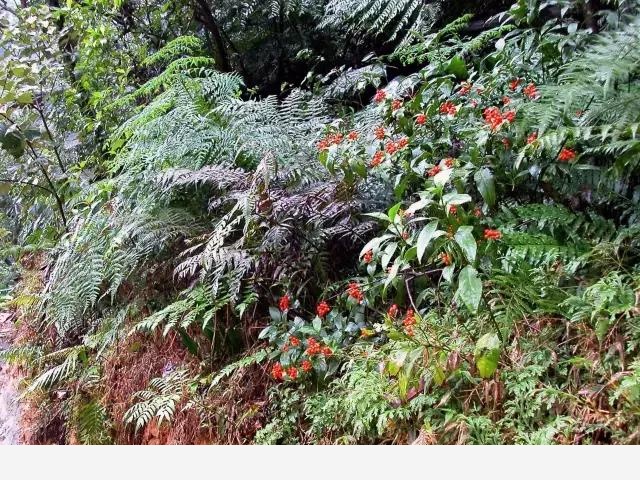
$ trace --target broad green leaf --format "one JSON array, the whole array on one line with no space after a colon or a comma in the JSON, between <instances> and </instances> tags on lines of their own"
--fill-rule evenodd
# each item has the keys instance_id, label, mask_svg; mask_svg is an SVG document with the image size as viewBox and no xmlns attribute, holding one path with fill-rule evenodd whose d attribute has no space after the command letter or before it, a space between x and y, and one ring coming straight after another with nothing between
<instances>
[{"instance_id":1,"label":"broad green leaf","mask_svg":"<svg viewBox=\"0 0 640 480\"><path fill-rule=\"evenodd\" d=\"M483 198L489 207L494 207L496 199L495 188L495 183L493 174L487 167L483 167L475 173L474 177L477 187Z\"/></svg>"},{"instance_id":2,"label":"broad green leaf","mask_svg":"<svg viewBox=\"0 0 640 480\"><path fill-rule=\"evenodd\" d=\"M321 319L317 316L313 319L312 324L312 325L316 332L319 332L321 328L322 323Z\"/></svg>"},{"instance_id":3,"label":"broad green leaf","mask_svg":"<svg viewBox=\"0 0 640 480\"><path fill-rule=\"evenodd\" d=\"M388 212L388 216L391 222L393 222L401 206L401 202L398 202L390 208Z\"/></svg>"},{"instance_id":4,"label":"broad green leaf","mask_svg":"<svg viewBox=\"0 0 640 480\"><path fill-rule=\"evenodd\" d=\"M461 226L456 232L454 237L459 246L460 246L469 262L474 262L476 257L477 246L476 241L472 233L473 227L469 226Z\"/></svg>"},{"instance_id":5,"label":"broad green leaf","mask_svg":"<svg viewBox=\"0 0 640 480\"><path fill-rule=\"evenodd\" d=\"M478 340L475 347L474 356L476 361L476 365L482 378L488 378L492 376L496 370L498 365L500 354L501 345L498 336L494 333L487 333Z\"/></svg>"},{"instance_id":6,"label":"broad green leaf","mask_svg":"<svg viewBox=\"0 0 640 480\"><path fill-rule=\"evenodd\" d=\"M451 282L452 280L455 268L455 264L452 264L445 267L442 272L442 276L446 281Z\"/></svg>"},{"instance_id":7,"label":"broad green leaf","mask_svg":"<svg viewBox=\"0 0 640 480\"><path fill-rule=\"evenodd\" d=\"M438 222L436 219L425 226L421 231L418 237L416 246L417 248L417 258L420 263L423 256L431 240L445 234L445 232L441 230L437 230Z\"/></svg>"},{"instance_id":8,"label":"broad green leaf","mask_svg":"<svg viewBox=\"0 0 640 480\"><path fill-rule=\"evenodd\" d=\"M384 240L390 239L395 236L390 234L386 234L379 237L376 237L369 241L362 249L359 254L358 258L362 257L367 251L372 250L376 250Z\"/></svg>"},{"instance_id":9,"label":"broad green leaf","mask_svg":"<svg viewBox=\"0 0 640 480\"><path fill-rule=\"evenodd\" d=\"M460 56L456 55L449 62L445 69L447 73L453 74L459 79L465 79L468 77L468 73L465 62Z\"/></svg>"},{"instance_id":10,"label":"broad green leaf","mask_svg":"<svg viewBox=\"0 0 640 480\"><path fill-rule=\"evenodd\" d=\"M443 196L442 200L444 204L445 204L447 208L452 205L460 205L471 201L472 199L470 195L466 194L450 193Z\"/></svg>"},{"instance_id":11,"label":"broad green leaf","mask_svg":"<svg viewBox=\"0 0 640 480\"><path fill-rule=\"evenodd\" d=\"M481 299L482 291L482 282L478 276L478 272L472 266L468 265L460 272L458 279L458 288L456 293L456 297L463 302L472 313L476 313Z\"/></svg>"},{"instance_id":12,"label":"broad green leaf","mask_svg":"<svg viewBox=\"0 0 640 480\"><path fill-rule=\"evenodd\" d=\"M445 185L449 180L451 176L453 170L451 169L445 169L436 174L433 178L434 184L441 187Z\"/></svg>"}]
</instances>

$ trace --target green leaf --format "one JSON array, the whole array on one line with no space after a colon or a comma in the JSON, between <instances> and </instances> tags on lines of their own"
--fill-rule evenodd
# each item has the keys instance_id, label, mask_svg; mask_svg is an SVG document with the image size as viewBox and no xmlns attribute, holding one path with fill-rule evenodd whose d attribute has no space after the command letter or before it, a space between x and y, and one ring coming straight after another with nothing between
<instances>
[{"instance_id":1,"label":"green leaf","mask_svg":"<svg viewBox=\"0 0 640 480\"><path fill-rule=\"evenodd\" d=\"M482 378L489 378L494 374L497 368L499 360L501 347L499 337L494 333L488 333L484 335L477 341L474 353L476 361L476 365Z\"/></svg>"},{"instance_id":2,"label":"green leaf","mask_svg":"<svg viewBox=\"0 0 640 480\"><path fill-rule=\"evenodd\" d=\"M474 177L477 187L483 198L489 207L494 207L496 199L495 188L495 183L493 174L487 167L483 167L475 173Z\"/></svg>"},{"instance_id":3,"label":"green leaf","mask_svg":"<svg viewBox=\"0 0 640 480\"><path fill-rule=\"evenodd\" d=\"M452 193L447 194L442 197L443 204L444 202L448 211L448 206L455 205L460 205L471 201L472 199L470 195L466 194Z\"/></svg>"},{"instance_id":4,"label":"green leaf","mask_svg":"<svg viewBox=\"0 0 640 480\"><path fill-rule=\"evenodd\" d=\"M401 206L401 202L398 202L390 208L388 212L388 216L391 222L393 222Z\"/></svg>"},{"instance_id":5,"label":"green leaf","mask_svg":"<svg viewBox=\"0 0 640 480\"><path fill-rule=\"evenodd\" d=\"M426 225L421 231L418 237L417 242L417 258L420 263L427 247L431 240L445 234L445 232L441 230L437 230L438 220L435 220Z\"/></svg>"},{"instance_id":6,"label":"green leaf","mask_svg":"<svg viewBox=\"0 0 640 480\"><path fill-rule=\"evenodd\" d=\"M481 299L482 291L482 283L475 268L469 265L468 264L460 273L458 277L458 288L456 294L456 298L460 299L472 313L476 313Z\"/></svg>"},{"instance_id":7,"label":"green leaf","mask_svg":"<svg viewBox=\"0 0 640 480\"><path fill-rule=\"evenodd\" d=\"M313 319L312 324L312 325L316 332L319 332L321 328L322 324L322 323L321 319L317 316Z\"/></svg>"},{"instance_id":8,"label":"green leaf","mask_svg":"<svg viewBox=\"0 0 640 480\"><path fill-rule=\"evenodd\" d=\"M468 73L465 62L460 56L456 55L451 59L445 69L446 72L455 75L459 79L465 79L468 77Z\"/></svg>"},{"instance_id":9,"label":"green leaf","mask_svg":"<svg viewBox=\"0 0 640 480\"><path fill-rule=\"evenodd\" d=\"M455 264L452 264L445 267L442 272L442 277L443 277L445 281L451 282L452 280L455 268Z\"/></svg>"},{"instance_id":10,"label":"green leaf","mask_svg":"<svg viewBox=\"0 0 640 480\"><path fill-rule=\"evenodd\" d=\"M473 227L469 226L461 226L456 232L454 237L456 241L464 253L469 262L474 262L476 257L477 245L472 233Z\"/></svg>"}]
</instances>

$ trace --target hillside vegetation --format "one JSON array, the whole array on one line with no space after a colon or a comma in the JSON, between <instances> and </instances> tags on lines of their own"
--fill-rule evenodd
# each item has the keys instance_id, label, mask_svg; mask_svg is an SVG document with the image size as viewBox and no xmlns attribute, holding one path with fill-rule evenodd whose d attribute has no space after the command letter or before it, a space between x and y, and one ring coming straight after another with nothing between
<instances>
[{"instance_id":1,"label":"hillside vegetation","mask_svg":"<svg viewBox=\"0 0 640 480\"><path fill-rule=\"evenodd\" d=\"M0 306L16 323L17 339L0 357L25 372L23 436L28 443L495 444L638 444L640 435L640 3L635 0L478 2L390 0L259 0L209 2L205 0L71 0L66 3L27 1L16 7L4 3L0 44Z\"/></svg>"}]
</instances>

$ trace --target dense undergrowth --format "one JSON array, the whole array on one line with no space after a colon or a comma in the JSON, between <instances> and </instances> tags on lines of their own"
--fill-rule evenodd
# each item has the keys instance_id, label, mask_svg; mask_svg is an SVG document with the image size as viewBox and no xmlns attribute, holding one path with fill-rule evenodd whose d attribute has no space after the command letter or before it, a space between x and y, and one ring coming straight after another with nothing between
<instances>
[{"instance_id":1,"label":"dense undergrowth","mask_svg":"<svg viewBox=\"0 0 640 480\"><path fill-rule=\"evenodd\" d=\"M134 27L125 42L101 15L123 7L100 3L21 9L3 37L2 153L0 243L6 259L0 269L3 308L14 311L19 331L14 347L0 354L3 360L22 365L29 376L23 395L31 407L25 423L31 443L301 443L540 444L639 443L640 419L640 13L637 2L517 2L478 25L473 15L461 10L449 19L444 2L332 0L328 2L278 2L277 17L293 24L317 19L317 28L384 45L384 54L370 55L356 67L311 70L298 89L288 85L279 96L259 96L243 82L248 67L241 32L236 32L238 74L210 53L211 38L187 26L175 25L176 35L150 45ZM314 58L310 47L299 58ZM256 1L247 18L261 9Z\"/></svg>"}]
</instances>

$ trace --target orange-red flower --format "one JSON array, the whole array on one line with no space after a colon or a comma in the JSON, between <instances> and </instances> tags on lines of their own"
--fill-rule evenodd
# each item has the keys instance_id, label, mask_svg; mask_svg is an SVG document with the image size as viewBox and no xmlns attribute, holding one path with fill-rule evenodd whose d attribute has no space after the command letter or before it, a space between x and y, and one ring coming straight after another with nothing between
<instances>
[{"instance_id":1,"label":"orange-red flower","mask_svg":"<svg viewBox=\"0 0 640 480\"><path fill-rule=\"evenodd\" d=\"M363 256L363 260L365 264L367 264L371 262L373 258L373 254L372 250L368 250Z\"/></svg>"},{"instance_id":2,"label":"orange-red flower","mask_svg":"<svg viewBox=\"0 0 640 480\"><path fill-rule=\"evenodd\" d=\"M522 80L518 78L515 79L509 82L509 87L511 91L515 91Z\"/></svg>"},{"instance_id":3,"label":"orange-red flower","mask_svg":"<svg viewBox=\"0 0 640 480\"><path fill-rule=\"evenodd\" d=\"M516 117L516 112L512 110L504 112L503 117L503 119L511 123L513 123Z\"/></svg>"},{"instance_id":4,"label":"orange-red flower","mask_svg":"<svg viewBox=\"0 0 640 480\"><path fill-rule=\"evenodd\" d=\"M424 125L426 122L427 118L426 114L422 113L421 113L416 116L416 124L420 125Z\"/></svg>"},{"instance_id":5,"label":"orange-red flower","mask_svg":"<svg viewBox=\"0 0 640 480\"><path fill-rule=\"evenodd\" d=\"M511 100L508 96L503 96L502 101L504 106L506 106L510 104Z\"/></svg>"},{"instance_id":6,"label":"orange-red flower","mask_svg":"<svg viewBox=\"0 0 640 480\"><path fill-rule=\"evenodd\" d=\"M330 347L326 346L325 345L322 349L322 353L325 357L330 356L333 354L333 353Z\"/></svg>"},{"instance_id":7,"label":"orange-red flower","mask_svg":"<svg viewBox=\"0 0 640 480\"><path fill-rule=\"evenodd\" d=\"M491 229L485 229L484 232L484 238L487 240L497 240L501 238L501 233L499 230Z\"/></svg>"},{"instance_id":8,"label":"orange-red flower","mask_svg":"<svg viewBox=\"0 0 640 480\"><path fill-rule=\"evenodd\" d=\"M350 141L354 141L358 139L359 137L359 135L357 131L352 131L348 133L348 138Z\"/></svg>"},{"instance_id":9,"label":"orange-red flower","mask_svg":"<svg viewBox=\"0 0 640 480\"><path fill-rule=\"evenodd\" d=\"M329 305L326 301L322 301L317 305L316 310L317 314L319 317L323 317L329 313L331 309Z\"/></svg>"},{"instance_id":10,"label":"orange-red flower","mask_svg":"<svg viewBox=\"0 0 640 480\"><path fill-rule=\"evenodd\" d=\"M381 164L384 159L384 152L380 151L376 151L371 160L370 165L371 169L372 168L376 167Z\"/></svg>"},{"instance_id":11,"label":"orange-red flower","mask_svg":"<svg viewBox=\"0 0 640 480\"><path fill-rule=\"evenodd\" d=\"M536 141L538 137L538 136L537 132L532 132L527 138L526 143L529 144L530 144Z\"/></svg>"},{"instance_id":12,"label":"orange-red flower","mask_svg":"<svg viewBox=\"0 0 640 480\"><path fill-rule=\"evenodd\" d=\"M388 315L393 318L394 317L398 314L398 307L396 304L392 304L388 310Z\"/></svg>"},{"instance_id":13,"label":"orange-red flower","mask_svg":"<svg viewBox=\"0 0 640 480\"><path fill-rule=\"evenodd\" d=\"M395 98L392 102L392 110L395 111L401 108L402 108L403 104L402 100L396 99Z\"/></svg>"},{"instance_id":14,"label":"orange-red flower","mask_svg":"<svg viewBox=\"0 0 640 480\"><path fill-rule=\"evenodd\" d=\"M569 148L563 147L558 156L558 160L562 162L568 162L572 160L576 157L576 152L573 150Z\"/></svg>"},{"instance_id":15,"label":"orange-red flower","mask_svg":"<svg viewBox=\"0 0 640 480\"><path fill-rule=\"evenodd\" d=\"M396 143L392 141L388 141L385 146L385 150L388 154L392 155L396 152L398 148Z\"/></svg>"},{"instance_id":16,"label":"orange-red flower","mask_svg":"<svg viewBox=\"0 0 640 480\"><path fill-rule=\"evenodd\" d=\"M293 336L289 339L291 345L294 347L298 347L299 346L301 342L300 341L297 337Z\"/></svg>"},{"instance_id":17,"label":"orange-red flower","mask_svg":"<svg viewBox=\"0 0 640 480\"><path fill-rule=\"evenodd\" d=\"M457 207L458 206L453 205L449 206L449 213L452 215L456 215L457 213Z\"/></svg>"},{"instance_id":18,"label":"orange-red flower","mask_svg":"<svg viewBox=\"0 0 640 480\"><path fill-rule=\"evenodd\" d=\"M439 110L441 114L451 115L452 116L456 114L457 110L456 106L450 101L446 101L440 105Z\"/></svg>"},{"instance_id":19,"label":"orange-red flower","mask_svg":"<svg viewBox=\"0 0 640 480\"><path fill-rule=\"evenodd\" d=\"M459 94L462 96L467 95L470 91L472 87L472 85L468 82L463 82L459 91Z\"/></svg>"},{"instance_id":20,"label":"orange-red flower","mask_svg":"<svg viewBox=\"0 0 640 480\"><path fill-rule=\"evenodd\" d=\"M318 354L321 352L321 346L319 342L313 338L309 338L307 342L307 348L305 353L310 356Z\"/></svg>"},{"instance_id":21,"label":"orange-red flower","mask_svg":"<svg viewBox=\"0 0 640 480\"><path fill-rule=\"evenodd\" d=\"M491 130L495 131L503 122L503 117L500 111L497 107L486 107L483 112L483 117L486 123L490 126Z\"/></svg>"},{"instance_id":22,"label":"orange-red flower","mask_svg":"<svg viewBox=\"0 0 640 480\"><path fill-rule=\"evenodd\" d=\"M285 295L280 298L279 303L279 309L284 312L290 308L290 299L288 295Z\"/></svg>"},{"instance_id":23,"label":"orange-red flower","mask_svg":"<svg viewBox=\"0 0 640 480\"><path fill-rule=\"evenodd\" d=\"M380 103L384 101L386 98L386 92L383 90L377 90L375 96L374 95L374 100L376 103Z\"/></svg>"},{"instance_id":24,"label":"orange-red flower","mask_svg":"<svg viewBox=\"0 0 640 480\"><path fill-rule=\"evenodd\" d=\"M441 170L439 166L437 165L433 167L428 171L428 176L431 177L432 177L438 174Z\"/></svg>"},{"instance_id":25,"label":"orange-red flower","mask_svg":"<svg viewBox=\"0 0 640 480\"><path fill-rule=\"evenodd\" d=\"M375 138L379 140L383 140L384 139L386 134L385 129L383 126L378 126L380 127L375 128L374 132Z\"/></svg>"},{"instance_id":26,"label":"orange-red flower","mask_svg":"<svg viewBox=\"0 0 640 480\"><path fill-rule=\"evenodd\" d=\"M455 159L451 157L448 157L444 159L444 164L446 168L452 168L454 165Z\"/></svg>"},{"instance_id":27,"label":"orange-red flower","mask_svg":"<svg viewBox=\"0 0 640 480\"><path fill-rule=\"evenodd\" d=\"M328 149L330 145L327 139L321 139L316 145L316 146L319 151L323 151Z\"/></svg>"},{"instance_id":28,"label":"orange-red flower","mask_svg":"<svg viewBox=\"0 0 640 480\"><path fill-rule=\"evenodd\" d=\"M309 372L313 367L312 368L312 364L309 360L305 360L301 363L301 367L304 372Z\"/></svg>"},{"instance_id":29,"label":"orange-red flower","mask_svg":"<svg viewBox=\"0 0 640 480\"><path fill-rule=\"evenodd\" d=\"M347 289L348 296L355 299L358 303L361 303L364 298L364 296L360 289L359 285L358 284L354 282L350 282Z\"/></svg>"},{"instance_id":30,"label":"orange-red flower","mask_svg":"<svg viewBox=\"0 0 640 480\"><path fill-rule=\"evenodd\" d=\"M409 145L409 141L407 137L402 137L396 142L396 146L398 149L402 149Z\"/></svg>"},{"instance_id":31,"label":"orange-red flower","mask_svg":"<svg viewBox=\"0 0 640 480\"><path fill-rule=\"evenodd\" d=\"M292 366L287 369L287 375L288 375L290 379L294 380L296 379L298 375L298 371L296 367Z\"/></svg>"},{"instance_id":32,"label":"orange-red flower","mask_svg":"<svg viewBox=\"0 0 640 480\"><path fill-rule=\"evenodd\" d=\"M279 362L276 362L272 368L271 373L272 377L277 380L283 380L284 370L282 366Z\"/></svg>"},{"instance_id":33,"label":"orange-red flower","mask_svg":"<svg viewBox=\"0 0 640 480\"><path fill-rule=\"evenodd\" d=\"M443 262L445 266L449 266L451 263L451 257L446 253L444 252L440 254L441 261Z\"/></svg>"},{"instance_id":34,"label":"orange-red flower","mask_svg":"<svg viewBox=\"0 0 640 480\"><path fill-rule=\"evenodd\" d=\"M534 83L529 83L523 90L523 92L527 97L531 99L535 99L539 97L539 93Z\"/></svg>"}]
</instances>

